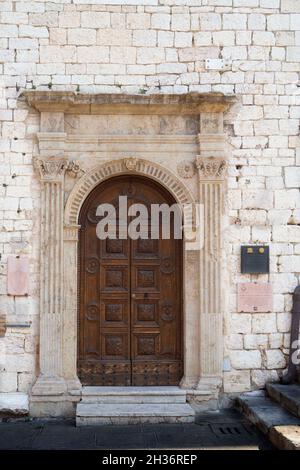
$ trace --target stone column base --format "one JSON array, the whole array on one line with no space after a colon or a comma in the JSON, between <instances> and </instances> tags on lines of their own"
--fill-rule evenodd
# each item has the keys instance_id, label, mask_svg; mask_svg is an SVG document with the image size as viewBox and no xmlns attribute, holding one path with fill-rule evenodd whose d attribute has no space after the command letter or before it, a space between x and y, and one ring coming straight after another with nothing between
<instances>
[{"instance_id":1,"label":"stone column base","mask_svg":"<svg viewBox=\"0 0 300 470\"><path fill-rule=\"evenodd\" d=\"M196 388L198 381L197 377L193 377L183 376L183 377L180 382L179 387L185 389L192 389Z\"/></svg>"},{"instance_id":2,"label":"stone column base","mask_svg":"<svg viewBox=\"0 0 300 470\"><path fill-rule=\"evenodd\" d=\"M196 389L199 392L203 392L209 394L210 394L215 397L217 397L219 393L219 389L222 383L222 378L217 376L214 376L210 377L202 377L200 378L198 383Z\"/></svg>"},{"instance_id":3,"label":"stone column base","mask_svg":"<svg viewBox=\"0 0 300 470\"><path fill-rule=\"evenodd\" d=\"M62 395L64 396L37 396L31 395L29 399L29 413L31 417L42 418L74 418L76 414L76 406L80 399L80 395L78 396Z\"/></svg>"},{"instance_id":4,"label":"stone column base","mask_svg":"<svg viewBox=\"0 0 300 470\"><path fill-rule=\"evenodd\" d=\"M78 394L78 393L80 394L82 387L82 385L78 377L76 377L72 379L66 379L67 389L70 394Z\"/></svg>"},{"instance_id":5,"label":"stone column base","mask_svg":"<svg viewBox=\"0 0 300 470\"><path fill-rule=\"evenodd\" d=\"M67 383L63 378L59 377L55 377L39 376L36 382L31 391L31 395L36 396L59 396L65 394L67 391Z\"/></svg>"}]
</instances>

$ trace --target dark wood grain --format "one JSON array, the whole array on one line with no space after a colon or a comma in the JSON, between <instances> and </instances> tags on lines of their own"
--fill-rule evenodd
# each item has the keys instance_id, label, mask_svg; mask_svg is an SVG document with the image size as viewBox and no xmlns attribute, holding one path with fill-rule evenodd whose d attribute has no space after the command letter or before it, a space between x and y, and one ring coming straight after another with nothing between
<instances>
[{"instance_id":1,"label":"dark wood grain","mask_svg":"<svg viewBox=\"0 0 300 470\"><path fill-rule=\"evenodd\" d=\"M183 374L182 351L182 240L175 240L171 230L171 239L152 239L99 240L96 234L96 225L100 219L95 213L99 203L112 203L118 212L118 195L128 195L128 206L141 202L149 207L151 203L160 204L164 203L171 204L175 202L168 191L152 181L136 176L121 176L107 181L99 186L89 195L82 208L80 217L79 264L79 290L78 375L84 385L177 385Z\"/></svg>"}]
</instances>

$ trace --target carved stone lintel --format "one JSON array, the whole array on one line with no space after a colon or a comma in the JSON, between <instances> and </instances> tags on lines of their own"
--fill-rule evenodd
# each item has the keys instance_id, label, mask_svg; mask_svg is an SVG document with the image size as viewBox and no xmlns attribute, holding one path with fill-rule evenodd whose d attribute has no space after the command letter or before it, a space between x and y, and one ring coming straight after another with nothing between
<instances>
[{"instance_id":1,"label":"carved stone lintel","mask_svg":"<svg viewBox=\"0 0 300 470\"><path fill-rule=\"evenodd\" d=\"M41 128L42 132L64 132L64 114L61 112L42 112L41 115Z\"/></svg>"},{"instance_id":2,"label":"carved stone lintel","mask_svg":"<svg viewBox=\"0 0 300 470\"><path fill-rule=\"evenodd\" d=\"M58 157L48 157L50 158L42 157L35 157L33 161L34 166L36 170L39 174L42 181L47 182L51 182L62 181L64 174L68 167L69 163L67 159Z\"/></svg>"},{"instance_id":3,"label":"carved stone lintel","mask_svg":"<svg viewBox=\"0 0 300 470\"><path fill-rule=\"evenodd\" d=\"M195 164L197 168L199 173L199 177L205 179L209 180L213 179L223 179L225 175L226 167L226 160L222 158L216 157L203 157L199 155L196 158Z\"/></svg>"},{"instance_id":4,"label":"carved stone lintel","mask_svg":"<svg viewBox=\"0 0 300 470\"><path fill-rule=\"evenodd\" d=\"M183 178L191 178L194 176L195 172L195 166L193 162L186 160L184 160L178 164L177 169L178 174Z\"/></svg>"},{"instance_id":5,"label":"carved stone lintel","mask_svg":"<svg viewBox=\"0 0 300 470\"><path fill-rule=\"evenodd\" d=\"M223 132L223 114L218 112L214 113L215 112L204 112L200 114L200 126L201 134L218 134Z\"/></svg>"},{"instance_id":6,"label":"carved stone lintel","mask_svg":"<svg viewBox=\"0 0 300 470\"><path fill-rule=\"evenodd\" d=\"M138 159L135 157L124 158L124 165L127 170L132 171L136 170L138 162Z\"/></svg>"}]
</instances>

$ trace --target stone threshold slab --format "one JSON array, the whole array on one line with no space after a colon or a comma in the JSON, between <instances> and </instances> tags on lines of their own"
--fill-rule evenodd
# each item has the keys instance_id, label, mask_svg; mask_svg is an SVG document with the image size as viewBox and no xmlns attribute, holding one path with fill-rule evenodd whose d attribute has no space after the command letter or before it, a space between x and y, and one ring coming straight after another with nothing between
<instances>
[{"instance_id":1,"label":"stone threshold slab","mask_svg":"<svg viewBox=\"0 0 300 470\"><path fill-rule=\"evenodd\" d=\"M186 396L186 390L180 388L175 386L144 386L140 387L136 386L130 386L126 387L118 386L87 386L82 388L82 396L89 395L139 395L181 395Z\"/></svg>"},{"instance_id":2,"label":"stone threshold slab","mask_svg":"<svg viewBox=\"0 0 300 470\"><path fill-rule=\"evenodd\" d=\"M112 424L127 424L150 423L161 423L194 422L195 418L195 412L191 406L186 404L90 404L80 403L77 405L76 420L76 426L87 425Z\"/></svg>"},{"instance_id":3,"label":"stone threshold slab","mask_svg":"<svg viewBox=\"0 0 300 470\"><path fill-rule=\"evenodd\" d=\"M141 416L139 415L148 416L155 416L159 415L172 416L194 416L195 413L191 406L187 404L122 404L118 405L100 404L89 404L79 403L77 406L77 416Z\"/></svg>"},{"instance_id":4,"label":"stone threshold slab","mask_svg":"<svg viewBox=\"0 0 300 470\"><path fill-rule=\"evenodd\" d=\"M186 403L186 391L177 387L172 386L168 387L159 386L155 387L148 386L142 387L108 387L110 386L96 387L91 386L89 387L83 387L82 392L82 403L107 403L126 404L133 403L137 404L156 403L167 403L171 404L178 403Z\"/></svg>"}]
</instances>

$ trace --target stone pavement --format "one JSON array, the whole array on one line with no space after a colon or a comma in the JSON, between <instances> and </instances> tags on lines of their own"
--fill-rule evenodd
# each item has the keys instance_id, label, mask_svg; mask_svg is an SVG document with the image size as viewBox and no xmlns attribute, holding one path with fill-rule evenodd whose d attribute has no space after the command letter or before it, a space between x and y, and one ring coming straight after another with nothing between
<instances>
[{"instance_id":1,"label":"stone pavement","mask_svg":"<svg viewBox=\"0 0 300 470\"><path fill-rule=\"evenodd\" d=\"M113 426L104 426L82 427L76 428L73 421L56 421L13 419L0 422L0 450L12 450L16 449L37 450L114 449L202 449L262 450L273 449L271 445L262 434L246 421L244 417L236 410L223 410L216 412L208 412L198 415L195 424L176 424Z\"/></svg>"}]
</instances>

